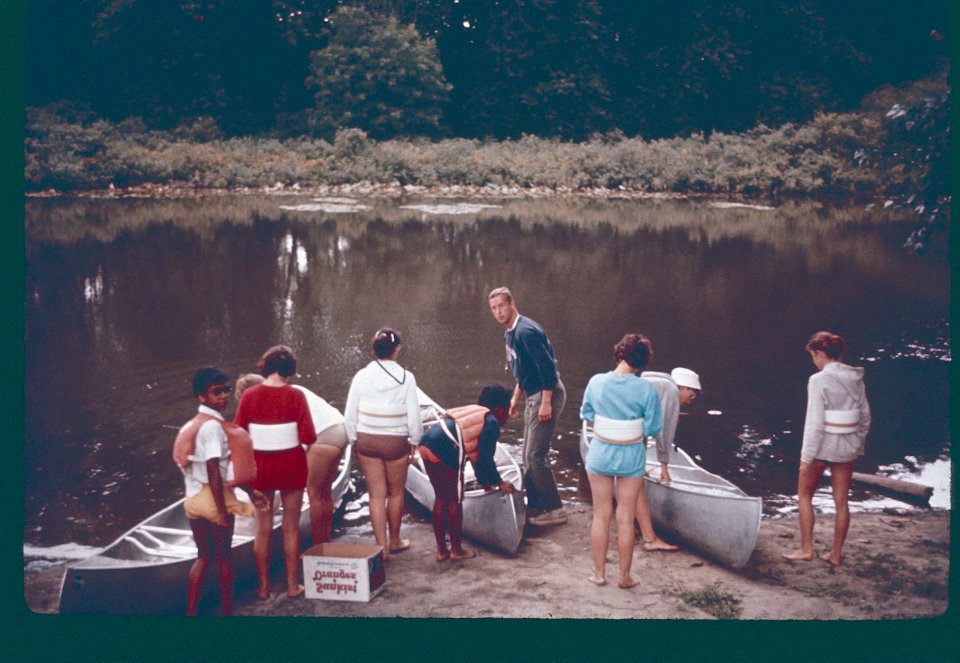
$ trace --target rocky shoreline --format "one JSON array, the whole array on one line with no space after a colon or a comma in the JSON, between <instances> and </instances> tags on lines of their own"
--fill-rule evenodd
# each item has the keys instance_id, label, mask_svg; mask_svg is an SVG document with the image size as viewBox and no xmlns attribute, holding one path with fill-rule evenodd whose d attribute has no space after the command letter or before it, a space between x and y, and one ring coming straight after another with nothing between
<instances>
[{"instance_id":1,"label":"rocky shoreline","mask_svg":"<svg viewBox=\"0 0 960 663\"><path fill-rule=\"evenodd\" d=\"M621 186L616 188L590 187L583 188L535 186L525 187L506 185L444 185L428 186L362 181L357 183L304 185L279 182L269 186L220 189L193 186L185 183L147 184L128 187L116 187L112 185L108 189L65 191L53 189L25 192L28 198L85 198L90 199L133 198L194 198L245 195L272 195L357 196L377 198L400 198L406 196L418 196L430 198L460 198L479 199L502 198L574 198L623 199L667 199L710 198L739 199L744 196L734 194L658 192L642 191Z\"/></svg>"}]
</instances>

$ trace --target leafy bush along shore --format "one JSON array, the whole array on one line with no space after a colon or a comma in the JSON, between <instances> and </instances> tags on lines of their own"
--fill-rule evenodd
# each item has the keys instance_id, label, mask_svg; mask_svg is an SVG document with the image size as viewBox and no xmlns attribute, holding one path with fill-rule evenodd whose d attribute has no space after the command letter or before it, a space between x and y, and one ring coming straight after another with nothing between
<instances>
[{"instance_id":1,"label":"leafy bush along shore","mask_svg":"<svg viewBox=\"0 0 960 663\"><path fill-rule=\"evenodd\" d=\"M332 143L318 138L277 139L266 137L222 138L211 119L198 118L171 131L148 130L137 118L113 124L64 104L28 109L25 146L26 192L70 192L152 184L172 184L203 189L263 188L277 185L311 187L365 182L390 185L537 188L576 190L596 188L653 193L709 193L760 196L881 194L939 187L930 174L939 164L910 146L949 145L949 90L944 76L919 82L907 90L883 89L868 97L859 113L819 114L808 124L756 128L743 133L702 135L648 141L613 132L576 143L530 136L508 141L397 139L376 142L359 129L340 129Z\"/></svg>"}]
</instances>

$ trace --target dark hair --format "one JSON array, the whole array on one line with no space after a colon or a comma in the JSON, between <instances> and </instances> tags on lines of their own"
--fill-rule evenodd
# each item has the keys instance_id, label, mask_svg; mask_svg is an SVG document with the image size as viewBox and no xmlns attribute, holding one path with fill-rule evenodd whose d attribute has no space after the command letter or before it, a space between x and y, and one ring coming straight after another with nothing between
<instances>
[{"instance_id":1,"label":"dark hair","mask_svg":"<svg viewBox=\"0 0 960 663\"><path fill-rule=\"evenodd\" d=\"M511 397L511 391L499 383L495 383L483 387L478 398L477 403L492 410L499 407L506 409L509 408Z\"/></svg>"},{"instance_id":2,"label":"dark hair","mask_svg":"<svg viewBox=\"0 0 960 663\"><path fill-rule=\"evenodd\" d=\"M626 361L632 368L637 369L645 367L653 357L652 345L649 339L642 334L628 333L614 346L614 358L618 361Z\"/></svg>"},{"instance_id":3,"label":"dark hair","mask_svg":"<svg viewBox=\"0 0 960 663\"><path fill-rule=\"evenodd\" d=\"M295 374L297 367L297 359L292 349L285 345L277 345L268 349L257 363L258 370L265 378L274 373L278 373L282 377L286 378Z\"/></svg>"},{"instance_id":4,"label":"dark hair","mask_svg":"<svg viewBox=\"0 0 960 663\"><path fill-rule=\"evenodd\" d=\"M389 357L401 343L400 335L397 331L389 327L384 327L377 331L371 340L373 353L377 358L382 359Z\"/></svg>"},{"instance_id":5,"label":"dark hair","mask_svg":"<svg viewBox=\"0 0 960 663\"><path fill-rule=\"evenodd\" d=\"M210 366L205 366L197 369L193 375L192 386L194 396L204 395L211 386L217 384L226 383L229 379L228 375L220 369Z\"/></svg>"},{"instance_id":6,"label":"dark hair","mask_svg":"<svg viewBox=\"0 0 960 663\"><path fill-rule=\"evenodd\" d=\"M811 336L805 347L806 352L823 351L827 357L836 360L840 360L846 349L846 342L841 336L825 331L820 331Z\"/></svg>"}]
</instances>

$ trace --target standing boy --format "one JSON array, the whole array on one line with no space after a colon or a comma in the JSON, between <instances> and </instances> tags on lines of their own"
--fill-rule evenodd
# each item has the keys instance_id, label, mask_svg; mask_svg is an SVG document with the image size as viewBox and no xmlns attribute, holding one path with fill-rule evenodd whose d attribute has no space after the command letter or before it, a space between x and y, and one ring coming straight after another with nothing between
<instances>
[{"instance_id":1,"label":"standing boy","mask_svg":"<svg viewBox=\"0 0 960 663\"><path fill-rule=\"evenodd\" d=\"M174 443L173 458L184 474L186 500L184 506L199 555L189 571L187 615L192 616L197 614L203 580L210 562L215 561L218 568L221 616L229 616L232 610L233 568L231 549L235 514L251 516L253 511L250 505L236 499L234 492L234 465L230 452L229 435L247 435L241 429L225 422L222 414L228 406L230 389L227 376L222 370L209 366L196 369L192 381L193 393L199 404L197 415L181 428ZM247 485L242 486L259 510L266 510L268 505L263 495Z\"/></svg>"},{"instance_id":2,"label":"standing boy","mask_svg":"<svg viewBox=\"0 0 960 663\"><path fill-rule=\"evenodd\" d=\"M519 315L511 291L504 286L493 290L487 297L494 319L505 327L504 336L508 363L517 383L510 401L510 416L517 416L521 400L525 394L523 455L524 471L524 487L526 491L529 517L527 522L535 526L560 525L567 520L547 456L565 400L565 390L556 367L557 363L554 351L542 327L532 319Z\"/></svg>"}]
</instances>

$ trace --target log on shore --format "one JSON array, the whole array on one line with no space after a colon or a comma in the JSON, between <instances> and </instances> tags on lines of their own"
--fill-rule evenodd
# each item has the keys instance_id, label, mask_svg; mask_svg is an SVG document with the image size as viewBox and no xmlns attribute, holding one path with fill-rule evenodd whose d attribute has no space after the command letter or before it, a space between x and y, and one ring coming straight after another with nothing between
<instances>
[{"instance_id":1,"label":"log on shore","mask_svg":"<svg viewBox=\"0 0 960 663\"><path fill-rule=\"evenodd\" d=\"M913 503L928 503L933 491L932 487L912 482L889 478L871 474L852 472L852 485L873 490Z\"/></svg>"}]
</instances>

